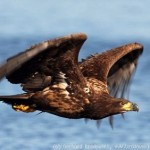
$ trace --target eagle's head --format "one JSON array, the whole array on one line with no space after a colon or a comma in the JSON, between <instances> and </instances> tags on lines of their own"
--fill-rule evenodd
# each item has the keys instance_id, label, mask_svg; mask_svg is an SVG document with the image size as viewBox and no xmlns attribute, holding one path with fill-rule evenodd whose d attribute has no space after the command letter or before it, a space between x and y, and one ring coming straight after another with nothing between
<instances>
[{"instance_id":1,"label":"eagle's head","mask_svg":"<svg viewBox=\"0 0 150 150\"><path fill-rule=\"evenodd\" d=\"M88 114L91 116L88 116L89 118L97 120L100 119L110 116L118 114L120 114L130 111L139 111L138 105L135 103L131 102L128 100L120 98L113 98L109 96L109 98L107 97L106 99L106 97L102 100L101 98L101 101L96 101L88 108L90 113ZM91 109L94 110L96 111L91 111Z\"/></svg>"},{"instance_id":2,"label":"eagle's head","mask_svg":"<svg viewBox=\"0 0 150 150\"><path fill-rule=\"evenodd\" d=\"M124 113L128 111L139 111L139 108L137 104L129 101L125 99L119 98L113 98L115 99L111 100L109 107L108 105L110 112L110 113L114 113L119 114L120 113Z\"/></svg>"}]
</instances>

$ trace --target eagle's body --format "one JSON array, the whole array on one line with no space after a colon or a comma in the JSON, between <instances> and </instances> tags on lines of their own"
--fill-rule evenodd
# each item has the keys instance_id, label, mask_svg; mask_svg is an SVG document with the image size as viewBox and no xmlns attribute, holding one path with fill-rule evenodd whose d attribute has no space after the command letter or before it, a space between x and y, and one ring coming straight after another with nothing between
<instances>
[{"instance_id":1,"label":"eagle's body","mask_svg":"<svg viewBox=\"0 0 150 150\"><path fill-rule=\"evenodd\" d=\"M137 111L138 109L137 105L127 100L123 99L124 94L127 90L132 75L136 67L137 61L143 49L142 45L135 43L130 44L119 47L106 52L89 57L82 62L78 63L78 55L82 45L87 38L85 34L79 33L47 41L39 44L32 47L26 51L15 56L7 60L0 68L0 79L6 76L6 77L11 83L20 84L20 83L26 93L12 96L0 96L0 99L4 102L12 105L12 108L18 111L28 112L32 112L36 110L39 110L43 112L48 112L60 116L70 118L81 118L100 119L117 114L123 113L127 111Z\"/></svg>"}]
</instances>

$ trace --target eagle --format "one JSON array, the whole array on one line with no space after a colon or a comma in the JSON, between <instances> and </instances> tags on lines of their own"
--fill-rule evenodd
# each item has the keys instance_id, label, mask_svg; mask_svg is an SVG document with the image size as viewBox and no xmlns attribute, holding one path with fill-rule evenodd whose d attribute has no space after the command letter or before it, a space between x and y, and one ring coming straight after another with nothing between
<instances>
[{"instance_id":1,"label":"eagle","mask_svg":"<svg viewBox=\"0 0 150 150\"><path fill-rule=\"evenodd\" d=\"M62 117L76 119L84 118L87 119L99 120L108 117L112 126L112 115L123 114L129 111L138 111L139 109L137 104L126 99L125 95L128 91L131 80L137 66L139 56L143 53L143 46L138 43L132 43L125 45L100 53L90 56L79 62L78 59L79 52L83 44L87 38L87 35L83 33L76 33L61 37L55 38L35 45L25 51L18 54L6 60L0 67L0 81L5 77L10 82L14 84L20 84L25 93L13 95L0 96L0 101L9 104L15 111L30 112L39 111L53 114Z\"/></svg>"}]
</instances>

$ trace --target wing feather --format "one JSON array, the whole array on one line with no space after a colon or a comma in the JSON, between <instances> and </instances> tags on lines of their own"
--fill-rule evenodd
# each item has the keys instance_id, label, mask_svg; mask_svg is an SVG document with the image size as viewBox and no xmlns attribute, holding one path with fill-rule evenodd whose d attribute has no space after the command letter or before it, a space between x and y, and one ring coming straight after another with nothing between
<instances>
[{"instance_id":1,"label":"wing feather","mask_svg":"<svg viewBox=\"0 0 150 150\"><path fill-rule=\"evenodd\" d=\"M141 55L143 50L143 46L141 44L135 43L130 43L132 44L128 44L105 52L101 54L97 54L88 58L82 62L80 64L80 68L84 76L91 77L95 78L104 82L108 84L108 89L111 95L115 97L124 97L125 94L129 87L129 83L131 82L132 75L133 75L137 66L138 59L140 55Z\"/></svg>"},{"instance_id":2,"label":"wing feather","mask_svg":"<svg viewBox=\"0 0 150 150\"><path fill-rule=\"evenodd\" d=\"M105 52L101 54L97 54L86 59L82 62L80 64L80 68L84 76L88 77L92 77L107 83L109 92L112 97L125 98L125 96L128 96L130 83L136 69L138 61L139 56L141 55L143 51L143 47L141 44L135 43L131 43ZM113 129L113 116L109 116L109 123ZM124 118L124 116L122 113L122 117Z\"/></svg>"},{"instance_id":3,"label":"wing feather","mask_svg":"<svg viewBox=\"0 0 150 150\"><path fill-rule=\"evenodd\" d=\"M76 78L78 83L80 81L82 84L82 75L80 71L79 70L77 62L78 58L78 54L82 45L86 39L87 37L85 34L81 33L76 33L78 34L73 34L59 38L58 38L51 40L35 45L23 52L15 56L8 59L4 64L0 66L0 79L1 79L6 76L6 77L11 83L15 83L16 84L21 83L22 85L24 90L29 92L29 91L33 92L46 87L53 82L55 77L58 72L58 74L61 72L65 73L70 79L75 78ZM69 70L73 70L72 72Z\"/></svg>"}]
</instances>

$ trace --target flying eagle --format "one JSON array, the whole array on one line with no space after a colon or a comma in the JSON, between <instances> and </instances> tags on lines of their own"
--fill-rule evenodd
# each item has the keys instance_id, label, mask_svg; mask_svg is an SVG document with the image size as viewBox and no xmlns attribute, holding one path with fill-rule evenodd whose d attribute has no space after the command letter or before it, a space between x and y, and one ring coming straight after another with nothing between
<instances>
[{"instance_id":1,"label":"flying eagle","mask_svg":"<svg viewBox=\"0 0 150 150\"><path fill-rule=\"evenodd\" d=\"M73 34L47 41L33 46L25 51L18 54L10 58L0 66L0 80L5 76L8 80L8 81L14 84L20 84L25 93L16 95L6 96L0 96L0 100L11 105L14 110L25 112L32 112L37 110L54 114L63 117L76 119L81 118L98 120L109 116L111 121L112 116L116 114L122 114L128 111L139 111L138 105L125 99L124 100L124 95L128 90L131 78L137 66L138 58L142 54L143 48L142 44L134 43L129 44L98 54L92 55L81 62L78 62L78 57L80 49L87 37L84 33L78 33L77 34Z\"/></svg>"}]
</instances>

